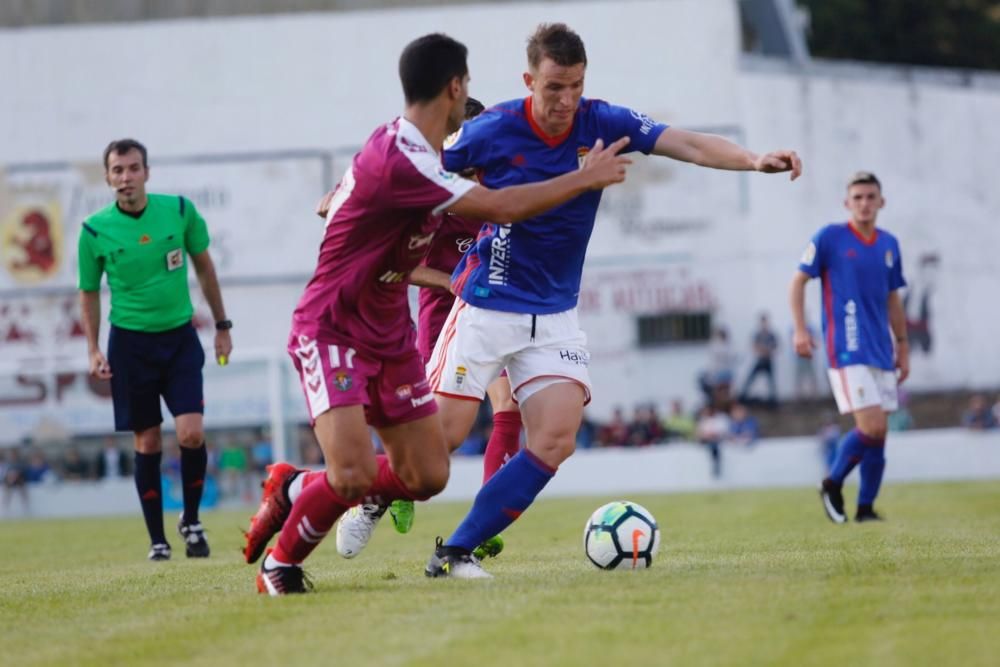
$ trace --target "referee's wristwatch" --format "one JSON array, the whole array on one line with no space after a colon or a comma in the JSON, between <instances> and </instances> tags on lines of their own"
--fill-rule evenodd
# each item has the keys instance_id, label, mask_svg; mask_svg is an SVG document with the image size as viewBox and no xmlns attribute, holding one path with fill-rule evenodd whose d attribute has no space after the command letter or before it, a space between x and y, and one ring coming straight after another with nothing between
<instances>
[{"instance_id":1,"label":"referee's wristwatch","mask_svg":"<svg viewBox=\"0 0 1000 667\"><path fill-rule=\"evenodd\" d=\"M233 328L233 323L230 319L226 319L215 322L215 327L217 331L225 331L229 330Z\"/></svg>"}]
</instances>

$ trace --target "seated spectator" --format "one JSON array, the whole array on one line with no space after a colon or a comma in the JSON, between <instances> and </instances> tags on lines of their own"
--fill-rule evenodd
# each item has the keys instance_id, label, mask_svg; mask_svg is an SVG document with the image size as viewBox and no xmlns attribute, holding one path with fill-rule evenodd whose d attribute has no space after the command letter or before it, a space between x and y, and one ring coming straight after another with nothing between
<instances>
[{"instance_id":1,"label":"seated spectator","mask_svg":"<svg viewBox=\"0 0 1000 667\"><path fill-rule=\"evenodd\" d=\"M909 409L909 393L901 386L898 390L898 409L888 415L888 430L891 432L898 432L914 429L914 419Z\"/></svg>"},{"instance_id":2,"label":"seated spectator","mask_svg":"<svg viewBox=\"0 0 1000 667\"><path fill-rule=\"evenodd\" d=\"M997 427L997 421L992 411L988 408L985 396L979 394L971 396L968 408L962 416L962 426L974 430L988 430Z\"/></svg>"},{"instance_id":3,"label":"seated spectator","mask_svg":"<svg viewBox=\"0 0 1000 667\"><path fill-rule=\"evenodd\" d=\"M699 384L705 395L705 401L719 408L727 405L731 399L731 390L738 359L729 342L728 330L724 327L718 327L714 330L712 338L708 344L708 368L699 376Z\"/></svg>"},{"instance_id":4,"label":"seated spectator","mask_svg":"<svg viewBox=\"0 0 1000 667\"><path fill-rule=\"evenodd\" d=\"M708 449L712 464L712 477L717 478L721 477L721 454L720 445L728 437L730 426L729 417L723 412L717 409L712 405L707 405L702 411L699 417L696 428L696 436L699 442Z\"/></svg>"},{"instance_id":5,"label":"seated spectator","mask_svg":"<svg viewBox=\"0 0 1000 667\"><path fill-rule=\"evenodd\" d=\"M664 426L667 439L693 440L696 426L694 418L684 410L682 399L676 398L672 400L670 413L664 421Z\"/></svg>"},{"instance_id":6,"label":"seated spectator","mask_svg":"<svg viewBox=\"0 0 1000 667\"><path fill-rule=\"evenodd\" d=\"M71 446L65 451L61 466L62 480L73 481L82 481L90 478L90 471L89 467L80 454L79 450L75 447Z\"/></svg>"},{"instance_id":7,"label":"seated spectator","mask_svg":"<svg viewBox=\"0 0 1000 667\"><path fill-rule=\"evenodd\" d=\"M128 455L118 446L115 437L105 437L103 448L96 457L94 468L98 479L126 477L131 474Z\"/></svg>"},{"instance_id":8,"label":"seated spectator","mask_svg":"<svg viewBox=\"0 0 1000 667\"><path fill-rule=\"evenodd\" d=\"M39 449L34 449L29 453L27 465L24 468L25 481L30 484L35 484L51 482L57 479L48 462L45 453Z\"/></svg>"},{"instance_id":9,"label":"seated spectator","mask_svg":"<svg viewBox=\"0 0 1000 667\"><path fill-rule=\"evenodd\" d=\"M663 439L663 431L655 412L650 406L640 405L635 408L633 418L628 427L627 446L647 446Z\"/></svg>"},{"instance_id":10,"label":"seated spectator","mask_svg":"<svg viewBox=\"0 0 1000 667\"><path fill-rule=\"evenodd\" d=\"M629 434L628 424L624 420L622 407L616 407L614 409L611 421L602 427L599 433L598 440L601 447L617 447L624 446L628 440Z\"/></svg>"},{"instance_id":11,"label":"seated spectator","mask_svg":"<svg viewBox=\"0 0 1000 667\"><path fill-rule=\"evenodd\" d=\"M266 467L273 462L273 450L269 431L266 429L259 429L254 442L251 447L251 460L253 470L260 476L266 476Z\"/></svg>"},{"instance_id":12,"label":"seated spectator","mask_svg":"<svg viewBox=\"0 0 1000 667\"><path fill-rule=\"evenodd\" d=\"M745 405L739 403L735 403L732 408L730 414L731 418L729 431L730 437L730 441L740 445L749 446L753 445L759 437L759 427L757 419L751 415Z\"/></svg>"}]
</instances>

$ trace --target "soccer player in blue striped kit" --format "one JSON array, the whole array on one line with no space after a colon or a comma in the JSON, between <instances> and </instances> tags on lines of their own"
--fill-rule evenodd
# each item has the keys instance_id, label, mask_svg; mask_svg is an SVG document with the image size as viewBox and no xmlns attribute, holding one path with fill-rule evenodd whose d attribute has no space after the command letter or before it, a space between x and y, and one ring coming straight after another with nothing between
<instances>
[{"instance_id":1,"label":"soccer player in blue striped kit","mask_svg":"<svg viewBox=\"0 0 1000 667\"><path fill-rule=\"evenodd\" d=\"M816 346L808 331L804 317L805 285L811 278L822 277L823 328L829 367L828 374L840 414L853 414L857 426L842 438L830 475L821 483L820 494L826 515L835 523L847 522L841 485L850 472L860 464L861 482L855 519L859 522L882 519L874 509L885 466L885 443L889 413L897 408L897 387L909 375L909 352L904 311L899 291L905 284L898 240L884 229L876 229L876 217L885 203L878 178L870 172L858 172L849 180L845 205L851 215L850 221L826 225L813 237L804 254L789 291L795 330L793 342L797 354L809 358Z\"/></svg>"}]
</instances>

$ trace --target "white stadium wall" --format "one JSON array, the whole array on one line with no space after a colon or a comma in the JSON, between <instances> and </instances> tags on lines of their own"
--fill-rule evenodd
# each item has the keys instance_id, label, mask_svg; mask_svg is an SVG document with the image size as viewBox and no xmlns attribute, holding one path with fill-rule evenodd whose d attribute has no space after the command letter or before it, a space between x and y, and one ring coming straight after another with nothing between
<instances>
[{"instance_id":1,"label":"white stadium wall","mask_svg":"<svg viewBox=\"0 0 1000 667\"><path fill-rule=\"evenodd\" d=\"M913 388L992 387L1000 376L1000 356L990 353L1000 324L991 304L1000 290L1000 273L991 257L1000 242L1000 194L993 184L1000 144L1000 89L907 77L883 67L789 69L751 65L739 51L739 21L735 1L672 0L499 5L0 30L0 375L0 443L15 442L47 420L59 422L70 432L94 432L111 423L109 402L89 395L84 380L60 380L57 373L81 369L86 358L74 318L75 246L82 216L111 199L101 180L99 153L109 139L133 135L149 145L153 169L150 190L187 193L207 215L228 308L237 324L233 372L245 359L250 380L235 381L213 372L208 385L208 425L302 416L295 385L270 386L274 376L288 374L284 351L289 314L312 268L323 224L310 212L316 198L339 177L350 155L379 122L400 113L396 63L401 46L418 34L442 29L470 45L471 93L488 103L523 95L524 40L538 22L568 20L589 47L588 94L637 108L660 121L722 133L756 150L795 147L807 162L804 177L792 185L785 177L711 171L664 160L640 158L626 185L607 191L589 251L581 299L581 319L589 334L596 391L592 415L603 419L616 404L695 396L694 377L704 363L705 347L697 343L649 351L637 348L636 314L704 309L732 330L736 349L749 355L749 339L758 311L769 310L784 344L777 365L783 391L790 387L786 287L807 238L824 222L841 219L844 178L859 167L876 171L885 183L888 205L881 220L903 241L904 266L916 299L930 304L932 349L915 351ZM25 254L34 234L24 221L27 209L44 213L53 250L39 259ZM211 342L207 308L197 304L204 340ZM44 391L14 373L42 374ZM810 309L819 317L815 292Z\"/></svg>"}]
</instances>

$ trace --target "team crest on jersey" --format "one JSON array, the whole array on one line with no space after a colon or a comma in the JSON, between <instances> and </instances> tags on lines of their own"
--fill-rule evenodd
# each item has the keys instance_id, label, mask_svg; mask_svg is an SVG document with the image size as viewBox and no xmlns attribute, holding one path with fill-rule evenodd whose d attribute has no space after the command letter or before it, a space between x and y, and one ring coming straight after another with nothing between
<instances>
[{"instance_id":1,"label":"team crest on jersey","mask_svg":"<svg viewBox=\"0 0 1000 667\"><path fill-rule=\"evenodd\" d=\"M582 146L577 148L578 167L582 170L586 157L589 152L589 148L585 146Z\"/></svg>"},{"instance_id":2,"label":"team crest on jersey","mask_svg":"<svg viewBox=\"0 0 1000 667\"><path fill-rule=\"evenodd\" d=\"M183 265L183 250L179 248L169 251L166 255L166 263L168 271L173 271L182 267Z\"/></svg>"},{"instance_id":3,"label":"team crest on jersey","mask_svg":"<svg viewBox=\"0 0 1000 667\"><path fill-rule=\"evenodd\" d=\"M811 265L815 259L816 253L816 246L814 242L810 242L803 253L801 259L801 263L805 265Z\"/></svg>"},{"instance_id":4,"label":"team crest on jersey","mask_svg":"<svg viewBox=\"0 0 1000 667\"><path fill-rule=\"evenodd\" d=\"M352 387L353 383L352 377L348 374L344 372L339 372L335 374L334 382L334 386L339 390L343 392L347 391Z\"/></svg>"},{"instance_id":5,"label":"team crest on jersey","mask_svg":"<svg viewBox=\"0 0 1000 667\"><path fill-rule=\"evenodd\" d=\"M456 370L455 380L456 386L460 388L464 383L467 373L466 367L462 366L458 366Z\"/></svg>"},{"instance_id":6,"label":"team crest on jersey","mask_svg":"<svg viewBox=\"0 0 1000 667\"><path fill-rule=\"evenodd\" d=\"M885 254L885 261L887 268L893 268L894 263L894 259L893 254L891 250L887 250Z\"/></svg>"}]
</instances>

